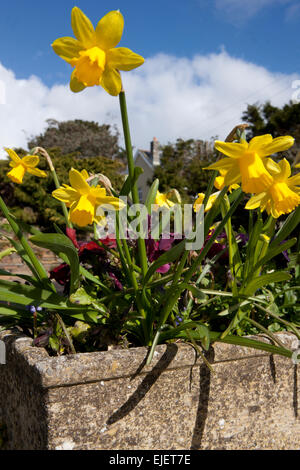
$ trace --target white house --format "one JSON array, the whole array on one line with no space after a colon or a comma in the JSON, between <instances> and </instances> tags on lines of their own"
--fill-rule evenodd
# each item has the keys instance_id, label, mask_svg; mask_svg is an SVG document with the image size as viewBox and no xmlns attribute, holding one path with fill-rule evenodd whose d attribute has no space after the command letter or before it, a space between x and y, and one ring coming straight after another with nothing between
<instances>
[{"instance_id":1,"label":"white house","mask_svg":"<svg viewBox=\"0 0 300 470\"><path fill-rule=\"evenodd\" d=\"M160 145L158 141L155 136L150 144L150 150L137 149L135 153L134 158L135 166L141 167L145 171L140 176L138 180L138 186L140 201L145 202L148 191L153 179L155 167L160 164Z\"/></svg>"}]
</instances>

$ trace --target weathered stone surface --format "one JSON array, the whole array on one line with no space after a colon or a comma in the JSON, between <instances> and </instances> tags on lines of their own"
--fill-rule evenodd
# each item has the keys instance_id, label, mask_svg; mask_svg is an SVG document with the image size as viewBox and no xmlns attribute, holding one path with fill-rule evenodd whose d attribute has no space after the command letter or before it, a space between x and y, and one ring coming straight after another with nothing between
<instances>
[{"instance_id":1,"label":"weathered stone surface","mask_svg":"<svg viewBox=\"0 0 300 470\"><path fill-rule=\"evenodd\" d=\"M0 365L0 413L7 429L8 440L4 447L8 449L125 449L131 450L144 449L170 450L194 449L300 449L300 436L298 379L299 371L290 359L270 355L257 350L218 343L209 351L208 358L213 365L214 373L210 371L201 359L197 358L193 348L185 344L172 344L157 347L151 366L144 367L147 352L146 348L80 354L51 358L45 350L31 347L31 340L14 336L0 335L7 345L7 365ZM295 350L299 344L291 334L280 334L281 341Z\"/></svg>"}]
</instances>

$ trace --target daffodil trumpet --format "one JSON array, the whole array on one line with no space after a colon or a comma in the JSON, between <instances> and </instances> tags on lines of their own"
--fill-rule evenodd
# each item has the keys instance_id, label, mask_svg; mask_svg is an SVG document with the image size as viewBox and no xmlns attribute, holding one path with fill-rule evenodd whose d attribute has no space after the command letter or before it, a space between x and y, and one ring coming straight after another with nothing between
<instances>
[{"instance_id":1,"label":"daffodil trumpet","mask_svg":"<svg viewBox=\"0 0 300 470\"><path fill-rule=\"evenodd\" d=\"M10 178L14 183L21 184L23 181L24 176L26 172L36 176L44 178L47 177L47 173L36 167L39 163L39 156L35 155L27 155L22 158L20 158L14 150L9 148L5 148L6 151L11 159L9 165L12 169L7 174L8 178Z\"/></svg>"}]
</instances>

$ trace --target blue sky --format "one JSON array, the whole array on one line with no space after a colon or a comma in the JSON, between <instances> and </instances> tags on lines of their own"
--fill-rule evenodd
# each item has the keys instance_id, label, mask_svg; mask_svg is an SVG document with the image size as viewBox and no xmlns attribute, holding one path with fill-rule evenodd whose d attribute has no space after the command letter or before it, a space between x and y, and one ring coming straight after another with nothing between
<instances>
[{"instance_id":1,"label":"blue sky","mask_svg":"<svg viewBox=\"0 0 300 470\"><path fill-rule=\"evenodd\" d=\"M236 121L248 102L270 100L280 106L292 96L292 82L299 78L300 64L299 32L300 14L300 0L165 0L146 2L131 0L53 0L49 3L35 0L10 0L1 4L0 53L0 78L5 84L7 109L0 109L0 124L9 111L13 121L12 106L19 88L26 90L18 100L18 105L23 107L24 119L15 117L15 125L6 132L10 142L16 135L16 145L22 143L25 138L42 130L47 116L62 119L79 117L89 119L86 109L94 101L96 90L85 90L82 98L73 100L78 104L78 114L74 111L68 86L71 68L53 52L50 44L58 37L73 36L70 19L72 7L76 5L96 24L101 17L110 10L120 9L125 18L124 34L120 45L128 47L146 58L145 66L126 78L129 89L133 89L135 101L139 100L148 112L147 116L137 118L141 112L129 98L129 105L134 113L133 120L146 121L137 130L135 136L137 145L147 144L151 136L163 129L163 134L157 137L164 142L179 137L199 137L197 125L193 126L185 119L180 125L180 116L192 116L194 122L200 112L203 120L211 119L208 126L202 126L202 134L204 138L223 132L231 125L228 112L232 112L232 123ZM90 119L109 122L119 127L118 112L115 99L109 103L103 93L98 91L104 102L105 114L91 108ZM184 98L171 95L166 74L169 70L171 83L177 78L183 83ZM164 119L171 119L172 125L163 128L152 105L160 103L171 111L162 113ZM136 90L137 85L148 90L149 101L145 101ZM6 133L0 132L0 145L12 145L12 142L4 143ZM28 122L29 109L35 109L36 114L32 122ZM172 92L176 94L181 86L179 81L173 84ZM179 111L176 123L173 117L176 106ZM149 124L154 122L158 124L149 130ZM157 89L165 85L165 92ZM224 118L218 122L220 113Z\"/></svg>"}]
</instances>

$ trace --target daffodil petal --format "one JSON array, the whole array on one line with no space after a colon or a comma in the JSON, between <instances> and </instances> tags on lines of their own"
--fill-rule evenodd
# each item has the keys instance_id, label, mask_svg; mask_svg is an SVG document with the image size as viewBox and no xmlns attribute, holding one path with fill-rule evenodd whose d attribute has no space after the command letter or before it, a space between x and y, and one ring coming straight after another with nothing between
<instances>
[{"instance_id":1,"label":"daffodil petal","mask_svg":"<svg viewBox=\"0 0 300 470\"><path fill-rule=\"evenodd\" d=\"M264 192L262 192L250 198L245 207L245 209L246 209L250 210L255 209L260 206L261 203L263 198L266 197L266 193Z\"/></svg>"},{"instance_id":2,"label":"daffodil petal","mask_svg":"<svg viewBox=\"0 0 300 470\"><path fill-rule=\"evenodd\" d=\"M74 34L79 41L87 48L93 45L95 40L95 31L93 26L89 18L77 7L73 7L71 15L71 21L72 27Z\"/></svg>"},{"instance_id":3,"label":"daffodil petal","mask_svg":"<svg viewBox=\"0 0 300 470\"><path fill-rule=\"evenodd\" d=\"M88 172L84 169L80 171L82 172L81 173L84 179L86 180L90 177L89 176Z\"/></svg>"},{"instance_id":4,"label":"daffodil petal","mask_svg":"<svg viewBox=\"0 0 300 470\"><path fill-rule=\"evenodd\" d=\"M82 48L83 46L75 39L71 37L63 37L55 40L52 45L54 52L67 62L69 62L76 57L79 57L79 52Z\"/></svg>"},{"instance_id":5,"label":"daffodil petal","mask_svg":"<svg viewBox=\"0 0 300 470\"><path fill-rule=\"evenodd\" d=\"M279 174L281 170L279 165L270 158L267 158L264 162L264 164L267 170L273 175Z\"/></svg>"},{"instance_id":6,"label":"daffodil petal","mask_svg":"<svg viewBox=\"0 0 300 470\"><path fill-rule=\"evenodd\" d=\"M81 91L87 87L83 84L84 83L79 82L75 75L75 70L73 70L71 77L70 84L70 88L72 92L77 93Z\"/></svg>"},{"instance_id":7,"label":"daffodil petal","mask_svg":"<svg viewBox=\"0 0 300 470\"><path fill-rule=\"evenodd\" d=\"M111 49L107 52L107 61L108 67L124 71L129 71L143 64L145 59L141 56L135 53L129 49L124 47L117 48Z\"/></svg>"},{"instance_id":8,"label":"daffodil petal","mask_svg":"<svg viewBox=\"0 0 300 470\"><path fill-rule=\"evenodd\" d=\"M47 173L45 171L41 170L38 168L29 168L31 167L27 168L28 173L32 174L32 175L45 178L46 176L47 178Z\"/></svg>"},{"instance_id":9,"label":"daffodil petal","mask_svg":"<svg viewBox=\"0 0 300 470\"><path fill-rule=\"evenodd\" d=\"M90 187L82 175L79 171L73 168L69 171L69 178L71 186L76 190L82 195L87 193L90 191Z\"/></svg>"},{"instance_id":10,"label":"daffodil petal","mask_svg":"<svg viewBox=\"0 0 300 470\"><path fill-rule=\"evenodd\" d=\"M224 178L224 186L228 186L233 185L240 182L241 180L241 176L240 171L238 166L234 166L227 172Z\"/></svg>"},{"instance_id":11,"label":"daffodil petal","mask_svg":"<svg viewBox=\"0 0 300 470\"><path fill-rule=\"evenodd\" d=\"M278 165L280 168L281 172L280 176L280 180L285 181L290 177L291 173L291 168L289 162L284 157L278 164ZM277 177L276 180L278 180Z\"/></svg>"},{"instance_id":12,"label":"daffodil petal","mask_svg":"<svg viewBox=\"0 0 300 470\"><path fill-rule=\"evenodd\" d=\"M52 196L60 201L64 202L70 205L79 199L80 196L77 191L69 186L64 186L66 187L61 187L57 189L52 192Z\"/></svg>"},{"instance_id":13,"label":"daffodil petal","mask_svg":"<svg viewBox=\"0 0 300 470\"><path fill-rule=\"evenodd\" d=\"M95 210L94 221L96 224L101 226L105 226L107 222L104 211L98 206Z\"/></svg>"},{"instance_id":14,"label":"daffodil petal","mask_svg":"<svg viewBox=\"0 0 300 470\"><path fill-rule=\"evenodd\" d=\"M108 13L99 21L95 31L96 31L96 37L97 45L102 49L106 51L109 49L114 48L120 41L123 33L124 23L124 19L122 14L118 11L112 11Z\"/></svg>"},{"instance_id":15,"label":"daffodil petal","mask_svg":"<svg viewBox=\"0 0 300 470\"><path fill-rule=\"evenodd\" d=\"M218 171L225 170L226 173L227 172L232 168L235 166L235 161L229 158L224 158L214 163L209 166L204 168L205 169L220 170Z\"/></svg>"},{"instance_id":16,"label":"daffodil petal","mask_svg":"<svg viewBox=\"0 0 300 470\"><path fill-rule=\"evenodd\" d=\"M233 158L240 158L244 152L248 149L248 145L247 142L243 141L242 143L231 143L220 141L215 141L215 148L222 153L227 156Z\"/></svg>"},{"instance_id":17,"label":"daffodil petal","mask_svg":"<svg viewBox=\"0 0 300 470\"><path fill-rule=\"evenodd\" d=\"M272 143L273 139L272 135L270 134L264 134L266 135L257 136L251 139L249 143L249 151L256 151L268 144Z\"/></svg>"},{"instance_id":18,"label":"daffodil petal","mask_svg":"<svg viewBox=\"0 0 300 470\"><path fill-rule=\"evenodd\" d=\"M268 156L278 152L281 152L289 149L294 143L294 138L290 136L282 136L274 139L270 142L263 146L259 149L256 149L256 151L259 155L261 157Z\"/></svg>"},{"instance_id":19,"label":"daffodil petal","mask_svg":"<svg viewBox=\"0 0 300 470\"><path fill-rule=\"evenodd\" d=\"M107 197L100 198L100 197L96 199L96 203L101 207L99 208L106 209L117 210L121 210L123 209L125 205L123 201L121 199L111 196L105 196Z\"/></svg>"},{"instance_id":20,"label":"daffodil petal","mask_svg":"<svg viewBox=\"0 0 300 470\"><path fill-rule=\"evenodd\" d=\"M100 81L100 85L111 95L114 96L118 96L121 91L122 87L122 83L120 74L116 69L112 69L106 68L102 76Z\"/></svg>"},{"instance_id":21,"label":"daffodil petal","mask_svg":"<svg viewBox=\"0 0 300 470\"><path fill-rule=\"evenodd\" d=\"M12 161L13 161L18 164L22 161L21 160L20 158L13 149L5 148L4 149L8 154Z\"/></svg>"},{"instance_id":22,"label":"daffodil petal","mask_svg":"<svg viewBox=\"0 0 300 470\"><path fill-rule=\"evenodd\" d=\"M39 160L39 156L35 155L26 155L26 156L22 158L22 161L26 167L33 168L38 165L40 158Z\"/></svg>"},{"instance_id":23,"label":"daffodil petal","mask_svg":"<svg viewBox=\"0 0 300 470\"><path fill-rule=\"evenodd\" d=\"M299 191L300 189L300 188L297 188L297 186L300 186L300 173L299 173L289 178L289 181L287 182L289 186L290 187L295 191Z\"/></svg>"}]
</instances>

